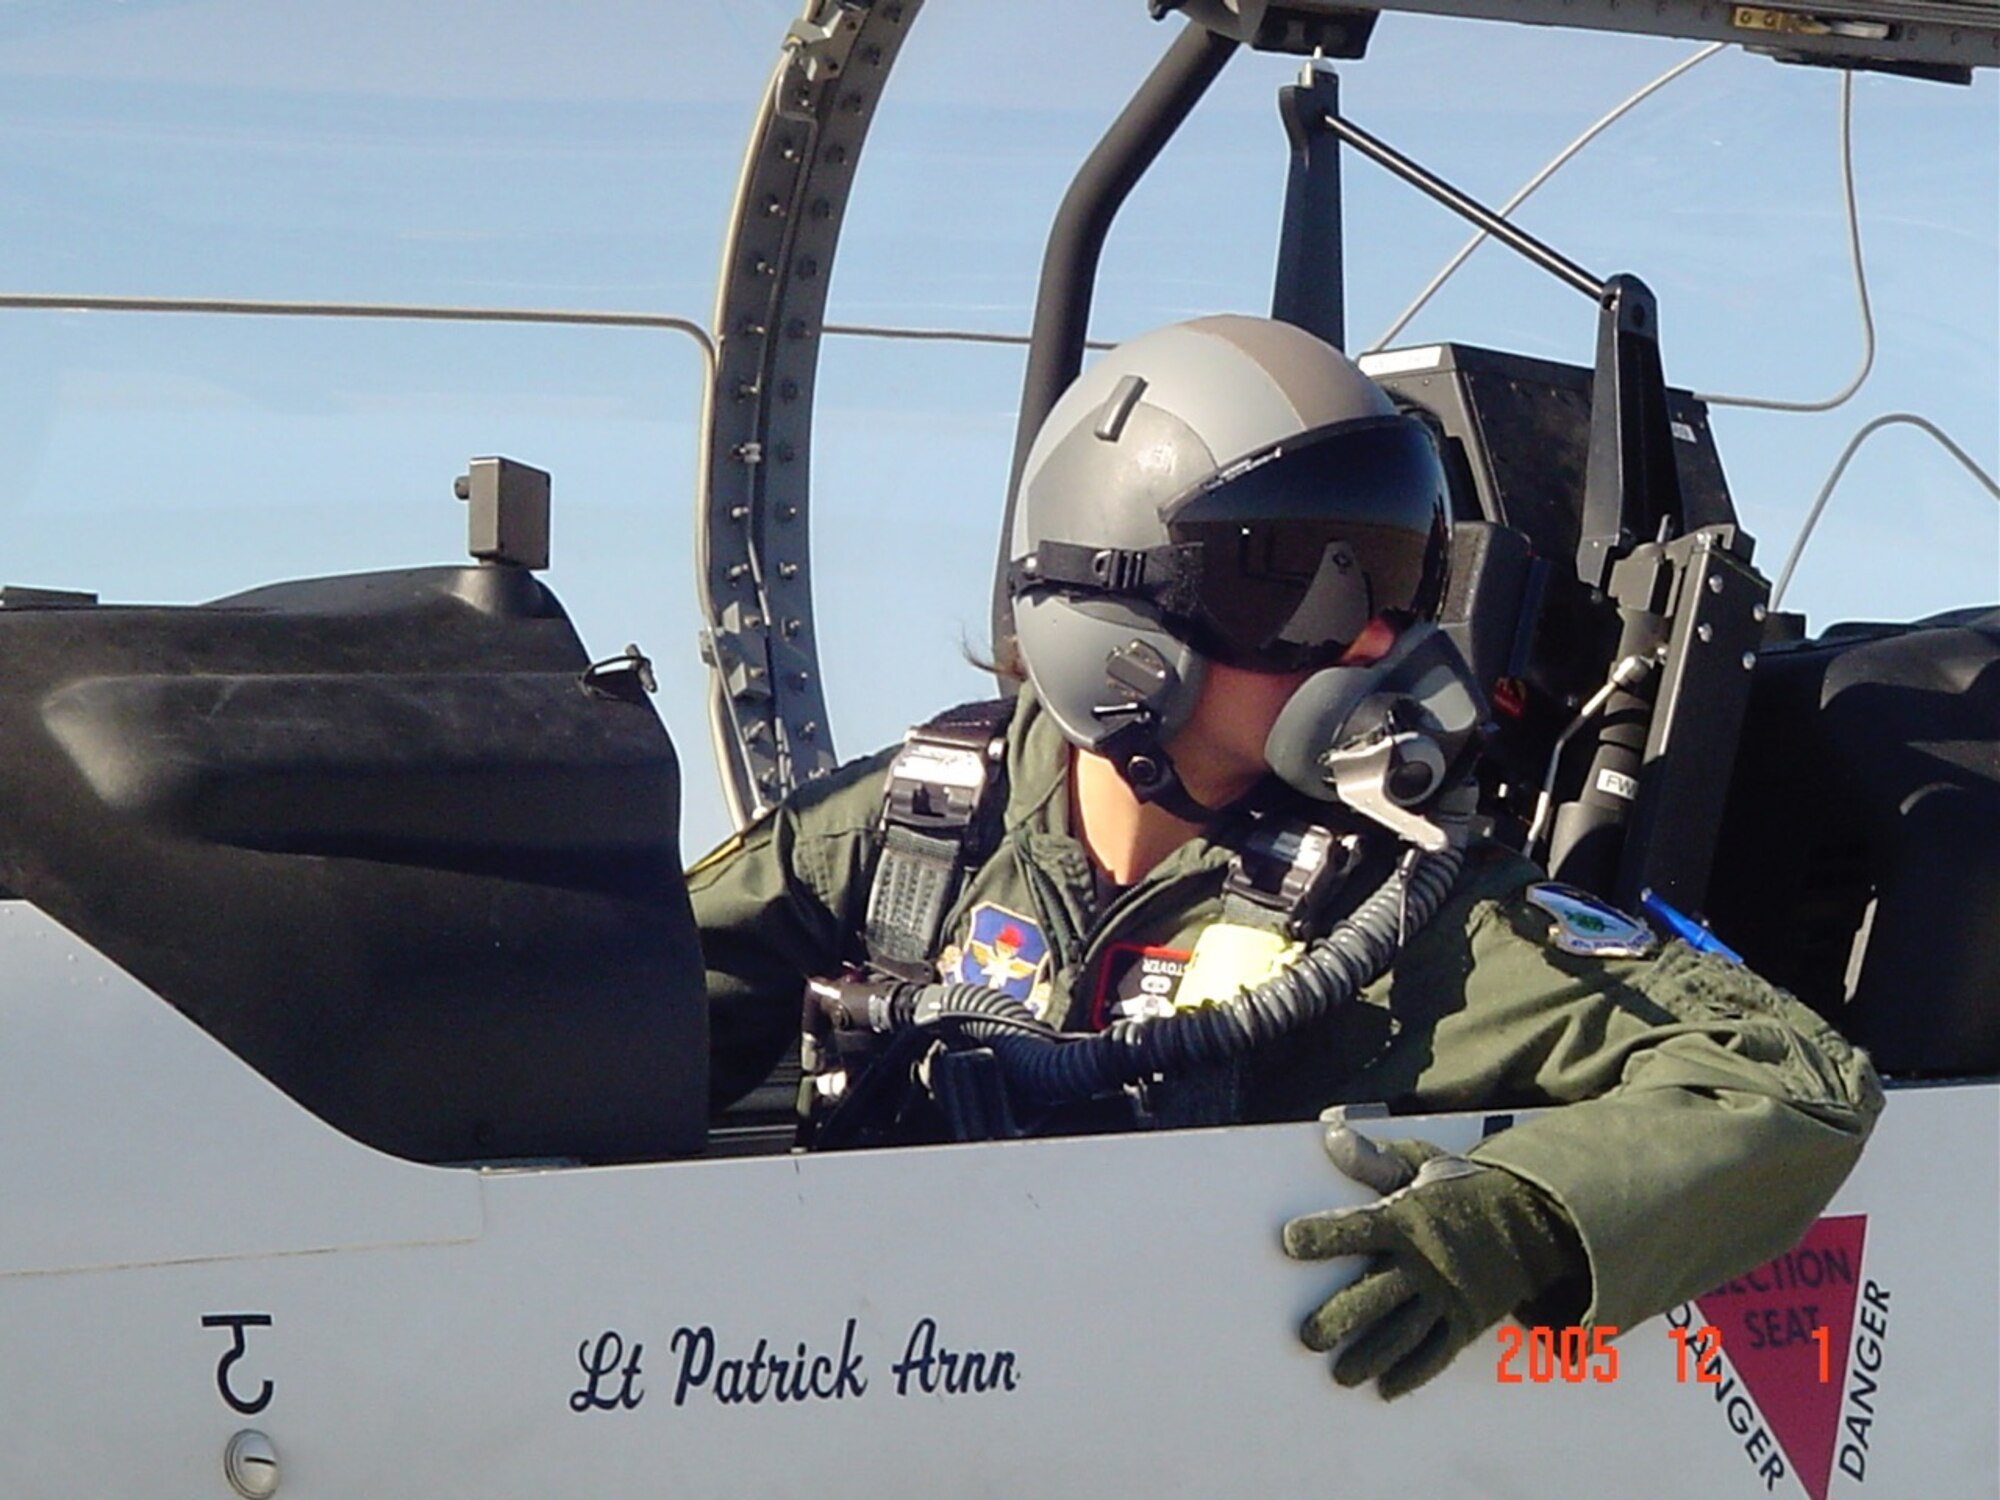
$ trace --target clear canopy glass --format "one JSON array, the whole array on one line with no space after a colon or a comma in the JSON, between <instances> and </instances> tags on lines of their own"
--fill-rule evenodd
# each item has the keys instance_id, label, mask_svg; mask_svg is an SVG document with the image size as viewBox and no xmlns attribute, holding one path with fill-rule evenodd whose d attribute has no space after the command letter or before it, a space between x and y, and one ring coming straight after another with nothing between
<instances>
[{"instance_id":1,"label":"clear canopy glass","mask_svg":"<svg viewBox=\"0 0 2000 1500\"><path fill-rule=\"evenodd\" d=\"M710 4L265 6L252 0L20 0L0 8L0 287L15 293L571 308L677 314L706 322L744 137L795 6L787 0ZM691 548L700 364L691 343L659 330L25 310L0 310L0 582L92 590L112 601L197 601L282 578L461 559L465 520L450 487L468 457L503 452L554 473L554 586L599 656L636 641L659 663L660 707L688 765L684 839L696 850L726 831L708 767ZM1862 357L1841 200L1840 76L1729 50L1701 63L1608 130L1521 209L1520 221L1596 273L1635 272L1659 293L1669 380L1699 391L1812 400L1844 386ZM929 0L876 118L843 234L827 318L836 327L1025 333L1047 227L1072 173L1177 27L1130 2ZM945 703L981 695L988 601L1024 355L1016 344L905 341L860 331L825 338L813 445L815 593L835 735L844 755L871 750ZM1966 89L1863 74L1853 89L1854 170L1880 350L1858 398L1825 415L1718 409L1714 425L1739 509L1772 573L1843 444L1867 418L1907 410L1932 419L1990 470L2000 465L2000 92L1990 71ZM1479 197L1502 201L1590 122L1695 50L1694 44L1389 15L1341 81L1347 113ZM1287 158L1274 100L1297 60L1239 56L1127 205L1105 254L1092 336L1112 340L1180 316L1267 309ZM1787 601L1813 619L1910 617L2000 596L2000 508L1936 443L1903 426L1877 434L1853 463ZM1346 220L1349 342L1370 343L1467 235L1462 224L1365 163L1348 159ZM1501 249L1484 247L1398 339L1465 341L1587 364L1595 322L1588 302Z\"/></svg>"}]
</instances>

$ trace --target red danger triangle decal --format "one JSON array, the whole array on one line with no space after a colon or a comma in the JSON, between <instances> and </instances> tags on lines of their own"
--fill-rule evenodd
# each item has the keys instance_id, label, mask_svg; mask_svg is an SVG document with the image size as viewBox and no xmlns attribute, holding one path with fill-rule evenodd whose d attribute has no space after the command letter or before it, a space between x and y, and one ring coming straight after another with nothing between
<instances>
[{"instance_id":1,"label":"red danger triangle decal","mask_svg":"<svg viewBox=\"0 0 2000 1500\"><path fill-rule=\"evenodd\" d=\"M1695 1300L1703 1320L1719 1329L1727 1362L1743 1381L1811 1500L1825 1500L1835 1453L1839 1414L1861 1275L1866 1215L1821 1218L1792 1250Z\"/></svg>"}]
</instances>

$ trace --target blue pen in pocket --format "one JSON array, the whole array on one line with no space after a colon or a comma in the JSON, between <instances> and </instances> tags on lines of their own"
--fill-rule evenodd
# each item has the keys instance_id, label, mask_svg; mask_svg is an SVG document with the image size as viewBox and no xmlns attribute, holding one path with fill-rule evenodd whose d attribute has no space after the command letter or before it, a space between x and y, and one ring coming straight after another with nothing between
<instances>
[{"instance_id":1,"label":"blue pen in pocket","mask_svg":"<svg viewBox=\"0 0 2000 1500\"><path fill-rule=\"evenodd\" d=\"M1706 927L1680 912L1649 887L1640 892L1640 904L1646 914L1697 951L1714 954L1734 963L1741 964L1743 960L1741 956L1718 938Z\"/></svg>"}]
</instances>

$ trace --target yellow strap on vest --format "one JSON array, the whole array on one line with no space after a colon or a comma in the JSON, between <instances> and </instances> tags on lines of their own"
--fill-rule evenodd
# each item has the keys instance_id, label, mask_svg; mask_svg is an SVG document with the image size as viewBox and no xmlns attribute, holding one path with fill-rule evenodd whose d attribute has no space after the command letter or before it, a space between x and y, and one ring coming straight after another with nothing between
<instances>
[{"instance_id":1,"label":"yellow strap on vest","mask_svg":"<svg viewBox=\"0 0 2000 1500\"><path fill-rule=\"evenodd\" d=\"M1293 961L1303 950L1304 944L1277 932L1225 921L1212 924L1200 933L1174 997L1175 1010L1230 999L1242 989L1260 984Z\"/></svg>"}]
</instances>

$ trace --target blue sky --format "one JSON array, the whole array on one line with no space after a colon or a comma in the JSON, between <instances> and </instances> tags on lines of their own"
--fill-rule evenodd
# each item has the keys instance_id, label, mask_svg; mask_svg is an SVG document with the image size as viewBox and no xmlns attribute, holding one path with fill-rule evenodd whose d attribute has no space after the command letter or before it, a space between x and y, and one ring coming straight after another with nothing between
<instances>
[{"instance_id":1,"label":"blue sky","mask_svg":"<svg viewBox=\"0 0 2000 1500\"><path fill-rule=\"evenodd\" d=\"M0 285L9 290L590 307L710 316L714 270L745 132L793 3L382 3L278 7L252 0L0 0ZM661 332L314 323L0 311L0 581L95 589L111 600L199 600L287 576L447 561L462 555L463 517L449 486L468 455L504 451L555 473L555 586L599 653L637 639L661 662L661 708L690 767L685 842L697 849L724 831L706 762L690 544L698 367L688 346ZM1727 51L1639 108L1525 207L1521 221L1596 272L1635 271L1660 294L1669 379L1705 391L1814 399L1845 385L1860 355L1839 196L1838 76ZM1137 0L929 0L871 135L832 287L834 321L1022 330L1048 220L1074 166L1169 37ZM844 753L870 750L937 706L981 690L958 648L980 642L1021 362L1014 350L827 340L814 447L816 590L834 732ZM1989 74L1967 89L1863 76L1854 104L1858 195L1882 347L1869 383L1840 411L1813 417L1718 411L1715 426L1739 509L1771 572L1848 435L1887 410L1926 414L1992 469L2000 452L2000 92ZM1479 196L1501 200L1587 123L1694 48L1692 44L1390 16L1342 83L1349 113ZM1177 316L1266 306L1285 156L1272 101L1292 62L1242 57L1135 195L1107 250L1094 332L1113 339ZM1905 617L2000 597L2000 507L1916 432L1888 430L1853 464L1787 601L1813 620ZM1488 247L1398 341L1464 340L1585 363L1594 324L1583 299ZM1349 326L1371 339L1463 239L1461 225L1364 163L1348 167Z\"/></svg>"}]
</instances>

